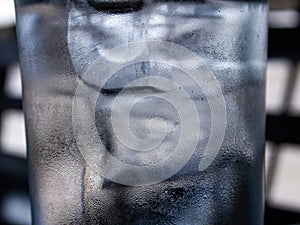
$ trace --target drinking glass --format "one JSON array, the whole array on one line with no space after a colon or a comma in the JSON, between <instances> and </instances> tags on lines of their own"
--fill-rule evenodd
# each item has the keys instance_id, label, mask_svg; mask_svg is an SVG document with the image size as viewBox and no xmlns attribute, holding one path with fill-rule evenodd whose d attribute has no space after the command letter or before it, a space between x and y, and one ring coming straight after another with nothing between
<instances>
[{"instance_id":1,"label":"drinking glass","mask_svg":"<svg viewBox=\"0 0 300 225\"><path fill-rule=\"evenodd\" d=\"M267 22L268 3L264 0L52 0L16 0L17 28L23 87L23 100L26 122L30 188L31 193L34 224L49 224L154 225L263 225L263 177L265 114L265 78Z\"/></svg>"}]
</instances>

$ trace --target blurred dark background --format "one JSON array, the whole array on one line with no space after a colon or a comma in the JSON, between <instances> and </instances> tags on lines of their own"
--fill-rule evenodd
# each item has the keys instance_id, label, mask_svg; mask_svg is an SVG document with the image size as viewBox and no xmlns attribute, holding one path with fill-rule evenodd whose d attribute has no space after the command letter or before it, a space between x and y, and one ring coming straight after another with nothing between
<instances>
[{"instance_id":1,"label":"blurred dark background","mask_svg":"<svg viewBox=\"0 0 300 225\"><path fill-rule=\"evenodd\" d=\"M267 139L266 150L266 198L265 225L300 225L300 62L300 0L271 0L269 19L269 39L267 83L267 124L266 135ZM22 225L31 224L30 200L28 194L28 182L27 177L25 129L21 102L22 94L21 81L15 32L15 18L13 0L1 0L0 11L0 224Z\"/></svg>"}]
</instances>

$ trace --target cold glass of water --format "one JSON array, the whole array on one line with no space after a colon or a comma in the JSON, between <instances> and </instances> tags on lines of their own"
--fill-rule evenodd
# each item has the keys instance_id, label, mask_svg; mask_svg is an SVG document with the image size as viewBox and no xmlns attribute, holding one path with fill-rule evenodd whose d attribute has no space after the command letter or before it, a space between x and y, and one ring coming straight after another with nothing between
<instances>
[{"instance_id":1,"label":"cold glass of water","mask_svg":"<svg viewBox=\"0 0 300 225\"><path fill-rule=\"evenodd\" d=\"M30 174L30 185L34 224L54 225L59 224L139 225L263 225L263 172L264 150L266 40L268 3L264 0L44 0L16 0L17 26L23 84Z\"/></svg>"}]
</instances>

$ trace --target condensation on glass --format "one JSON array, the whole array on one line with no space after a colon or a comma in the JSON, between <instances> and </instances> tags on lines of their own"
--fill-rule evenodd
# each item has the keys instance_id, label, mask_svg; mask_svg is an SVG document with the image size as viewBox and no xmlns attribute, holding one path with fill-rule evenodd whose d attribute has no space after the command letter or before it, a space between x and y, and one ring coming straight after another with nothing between
<instances>
[{"instance_id":1,"label":"condensation on glass","mask_svg":"<svg viewBox=\"0 0 300 225\"><path fill-rule=\"evenodd\" d=\"M195 1L111 0L70 0L66 1L50 0L44 1L16 0L17 25L22 75L30 173L30 187L32 200L34 224L131 224L242 225L263 225L263 171L264 149L266 37L268 5L266 1L238 1L216 0Z\"/></svg>"}]
</instances>

